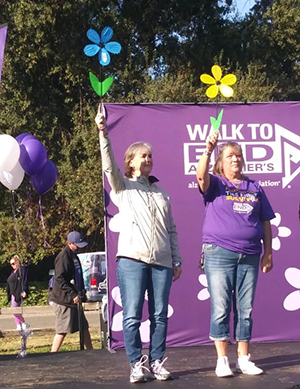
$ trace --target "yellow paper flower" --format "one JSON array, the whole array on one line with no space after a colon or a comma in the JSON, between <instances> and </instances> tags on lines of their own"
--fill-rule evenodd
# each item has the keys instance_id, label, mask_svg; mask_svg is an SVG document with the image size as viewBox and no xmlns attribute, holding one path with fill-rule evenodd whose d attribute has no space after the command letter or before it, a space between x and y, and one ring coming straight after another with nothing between
<instances>
[{"instance_id":1,"label":"yellow paper flower","mask_svg":"<svg viewBox=\"0 0 300 389\"><path fill-rule=\"evenodd\" d=\"M234 94L234 90L229 86L235 84L237 80L235 74L229 74L222 77L222 70L218 65L214 65L211 70L213 77L207 74L203 74L199 77L201 81L206 84L211 85L206 91L206 95L210 98L215 98L219 92L219 90L224 97L230 97Z\"/></svg>"}]
</instances>

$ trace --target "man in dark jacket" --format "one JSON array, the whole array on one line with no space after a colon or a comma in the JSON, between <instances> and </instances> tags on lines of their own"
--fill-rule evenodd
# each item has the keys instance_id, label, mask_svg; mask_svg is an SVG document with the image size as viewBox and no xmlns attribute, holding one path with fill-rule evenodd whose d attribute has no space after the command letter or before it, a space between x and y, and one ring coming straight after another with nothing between
<instances>
[{"instance_id":1,"label":"man in dark jacket","mask_svg":"<svg viewBox=\"0 0 300 389\"><path fill-rule=\"evenodd\" d=\"M59 349L67 333L73 333L79 331L78 310L76 305L85 300L85 292L81 266L80 261L76 253L82 248L87 245L81 233L73 231L68 234L67 241L67 245L57 256L55 260L55 280L50 299L56 315L56 334L54 338L51 352L57 352ZM92 349L92 345L87 321L83 313L84 344L87 349Z\"/></svg>"}]
</instances>

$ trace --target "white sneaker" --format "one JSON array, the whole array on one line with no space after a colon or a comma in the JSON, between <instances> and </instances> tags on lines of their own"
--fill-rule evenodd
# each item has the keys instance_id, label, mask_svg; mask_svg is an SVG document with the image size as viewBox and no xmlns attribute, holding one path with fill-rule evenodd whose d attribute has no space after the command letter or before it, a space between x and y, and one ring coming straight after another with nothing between
<instances>
[{"instance_id":1,"label":"white sneaker","mask_svg":"<svg viewBox=\"0 0 300 389\"><path fill-rule=\"evenodd\" d=\"M167 359L167 356L163 361L159 360L155 360L151 365L150 370L154 377L158 380L164 381L167 380L171 380L173 379L172 375L163 365Z\"/></svg>"},{"instance_id":2,"label":"white sneaker","mask_svg":"<svg viewBox=\"0 0 300 389\"><path fill-rule=\"evenodd\" d=\"M25 349L20 349L22 350L18 353L17 358L22 358L26 357L27 354Z\"/></svg>"},{"instance_id":3,"label":"white sneaker","mask_svg":"<svg viewBox=\"0 0 300 389\"><path fill-rule=\"evenodd\" d=\"M147 380L143 370L147 370L149 373L149 369L143 365L147 362L148 358L145 354L144 356L142 356L140 360L135 363L131 368L130 379L130 383L146 382Z\"/></svg>"},{"instance_id":4,"label":"white sneaker","mask_svg":"<svg viewBox=\"0 0 300 389\"><path fill-rule=\"evenodd\" d=\"M243 356L238 358L236 362L236 368L237 372L249 375L259 375L263 373L263 370L255 365L255 363L251 362L250 359L250 354Z\"/></svg>"},{"instance_id":5,"label":"white sneaker","mask_svg":"<svg viewBox=\"0 0 300 389\"><path fill-rule=\"evenodd\" d=\"M215 372L218 378L232 377L234 375L229 365L228 357L226 356L222 357L220 357L218 358L216 367Z\"/></svg>"}]
</instances>

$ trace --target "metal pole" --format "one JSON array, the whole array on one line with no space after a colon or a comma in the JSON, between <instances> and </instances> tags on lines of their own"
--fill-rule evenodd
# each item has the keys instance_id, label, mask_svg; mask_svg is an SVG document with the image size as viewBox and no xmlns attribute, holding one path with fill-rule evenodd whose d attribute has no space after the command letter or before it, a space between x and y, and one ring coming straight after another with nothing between
<instances>
[{"instance_id":1,"label":"metal pole","mask_svg":"<svg viewBox=\"0 0 300 389\"><path fill-rule=\"evenodd\" d=\"M84 336L83 319L83 310L81 298L79 296L79 301L77 305L78 313L79 334L80 348L80 350L84 350Z\"/></svg>"}]
</instances>

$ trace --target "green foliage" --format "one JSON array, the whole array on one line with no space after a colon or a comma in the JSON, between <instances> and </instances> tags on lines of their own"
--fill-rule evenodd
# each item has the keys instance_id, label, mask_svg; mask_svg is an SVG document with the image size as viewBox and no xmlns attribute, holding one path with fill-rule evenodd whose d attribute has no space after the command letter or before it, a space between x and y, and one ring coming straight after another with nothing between
<instances>
[{"instance_id":1,"label":"green foliage","mask_svg":"<svg viewBox=\"0 0 300 389\"><path fill-rule=\"evenodd\" d=\"M0 287L0 307L8 307L10 306L10 302L9 304L7 297L6 288L4 288Z\"/></svg>"},{"instance_id":2,"label":"green foliage","mask_svg":"<svg viewBox=\"0 0 300 389\"><path fill-rule=\"evenodd\" d=\"M271 84L276 85L272 93L272 99L277 100L299 100L300 96L299 91L299 63L300 43L299 39L300 27L300 4L299 0L262 0L257 2L253 12L244 20L237 23L237 29L231 31L232 40L235 44L235 51L232 60L239 63L244 70L250 65L255 64L263 68L266 75Z\"/></svg>"},{"instance_id":3,"label":"green foliage","mask_svg":"<svg viewBox=\"0 0 300 389\"><path fill-rule=\"evenodd\" d=\"M24 300L24 306L26 306L47 305L48 304L47 299L49 293L48 290L43 289L38 285L31 285L33 286L29 286L29 293L28 297Z\"/></svg>"},{"instance_id":4,"label":"green foliage","mask_svg":"<svg viewBox=\"0 0 300 389\"><path fill-rule=\"evenodd\" d=\"M48 304L47 299L49 293L45 284L34 282L36 283L31 283L33 284L29 286L29 295L24 301L23 305L26 306L46 305ZM0 307L9 307L10 303L7 298L6 288L2 287L0 287Z\"/></svg>"},{"instance_id":5,"label":"green foliage","mask_svg":"<svg viewBox=\"0 0 300 389\"><path fill-rule=\"evenodd\" d=\"M170 74L168 73L164 76L153 79L149 77L146 78L146 81L144 91L141 95L141 102L156 102L161 103L184 102L197 102L196 96L195 83L194 77L186 72L182 71L176 74Z\"/></svg>"}]
</instances>

